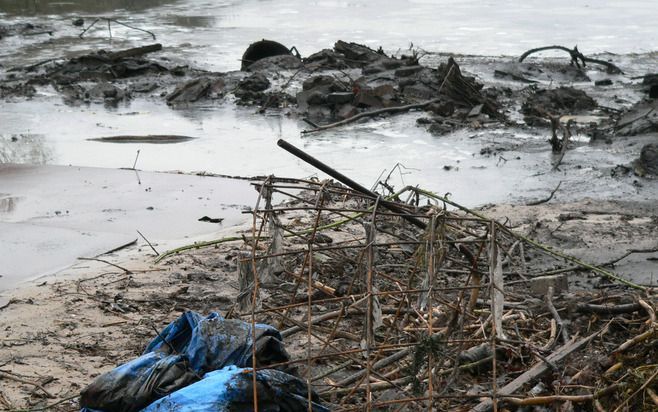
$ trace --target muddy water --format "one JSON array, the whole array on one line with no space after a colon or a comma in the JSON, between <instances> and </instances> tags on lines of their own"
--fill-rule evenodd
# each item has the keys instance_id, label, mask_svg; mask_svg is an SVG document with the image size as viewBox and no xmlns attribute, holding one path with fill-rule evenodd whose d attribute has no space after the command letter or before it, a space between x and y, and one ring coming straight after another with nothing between
<instances>
[{"instance_id":1,"label":"muddy water","mask_svg":"<svg viewBox=\"0 0 658 412\"><path fill-rule=\"evenodd\" d=\"M635 152L583 145L565 159L582 165L578 173L567 176L549 172L551 158L543 141L547 136L498 131L486 132L463 131L437 138L414 126L416 113L310 136L300 136L301 123L284 117L254 115L252 109L236 109L231 103L173 111L159 101L137 100L114 109L96 105L72 107L63 104L56 92L45 91L32 101L0 102L0 152L9 162L112 167L131 166L138 148L141 152L138 167L147 170L205 171L245 175L268 174L305 176L316 172L275 147L276 140L283 137L368 185L400 163L406 167L403 174L395 173L396 183L417 183L443 193L449 192L468 205L538 196L553 188L558 181L568 179L574 184L562 186L576 196L624 196L634 192L632 182L618 183L607 180L599 185L581 184L583 178L589 180L608 174L609 168L631 160ZM596 7L584 1L554 1L549 12L541 1L516 2L507 0L481 2L472 0L437 2L419 0L397 1L172 1L124 1L16 2L0 0L0 22L30 21L55 28L54 36L9 37L0 42L0 53L5 67L13 67L48 58L85 52L90 49L127 47L153 41L148 34L114 24L111 40L105 25L90 30L82 40L76 36L82 31L69 23L76 17L84 16L88 25L95 16L110 17L150 31L165 45L164 56L217 71L238 69L241 54L248 43L265 37L295 46L305 55L330 46L339 38L384 47L391 52L407 49L411 43L432 52L449 51L487 55L516 55L530 47L548 44L575 44L588 53L608 51L614 53L649 52L658 42L658 34L651 19L658 10L658 3L642 1L618 2L610 0L597 2ZM199 138L172 146L138 145L113 145L85 139L120 134L180 134ZM482 157L479 150L486 145L502 145L513 150L498 157Z\"/></svg>"},{"instance_id":2,"label":"muddy water","mask_svg":"<svg viewBox=\"0 0 658 412\"><path fill-rule=\"evenodd\" d=\"M192 243L193 237L210 234L244 221L243 208L254 204L257 194L247 181L242 180L160 173L140 172L129 170L56 166L0 165L0 264L0 292L22 280L57 271L74 263L79 256L92 257L136 240L150 253L137 231L152 241L161 251L174 246ZM223 221L217 223L198 221L205 216Z\"/></svg>"},{"instance_id":3,"label":"muddy water","mask_svg":"<svg viewBox=\"0 0 658 412\"><path fill-rule=\"evenodd\" d=\"M0 41L0 54L5 68L101 48L120 48L151 42L149 34L114 24L111 40L106 27L99 25L79 39L80 30L69 23L82 15L88 24L97 16L110 17L153 32L165 46L164 55L217 71L236 69L246 44L260 38L272 38L296 47L305 55L329 46L338 38L384 47L391 52L407 49L411 43L432 52L449 51L487 55L517 55L530 47L548 44L576 44L586 52L639 53L651 51L658 42L653 22L658 3L642 1L617 2L610 0L596 2L557 0L548 11L542 1L515 2L510 0L482 1L468 0L437 2L419 0L397 1L208 1L122 0L57 2L0 0L0 23L31 22L56 29L54 36L9 37ZM454 135L436 138L415 127L413 114L313 136L300 137L300 123L286 118L257 116L247 109L237 109L230 104L172 111L159 101L135 101L114 110L97 105L74 107L63 105L56 93L43 92L32 102L0 102L0 152L4 161L111 167L130 166L137 149L143 150L138 166L147 170L204 170L221 173L249 175L270 173L306 176L315 172L276 149L275 140L283 136L369 185L399 162L406 166L406 181L422 184L440 192L450 192L469 205L539 194L566 177L544 172L551 159L541 143L544 137L524 134L459 132ZM200 138L177 146L111 145L85 140L94 137L127 134L181 134ZM596 177L607 172L599 169L626 162L634 155L583 145L572 160L583 163L586 177ZM493 159L479 157L480 146L489 143L513 144L520 152ZM606 197L618 189L610 181L576 196L601 194ZM605 150L603 163L588 164L587 159Z\"/></svg>"},{"instance_id":4,"label":"muddy water","mask_svg":"<svg viewBox=\"0 0 658 412\"><path fill-rule=\"evenodd\" d=\"M33 100L0 101L0 163L91 166L109 168L132 167L139 149L137 168L144 170L204 171L236 175L310 176L317 172L276 147L276 140L283 137L367 186L390 173L394 185L417 184L441 193L451 193L453 199L469 206L531 198L543 198L562 180L559 201L589 196L596 198L656 199L656 188L639 188L632 179L611 179L609 170L636 157L640 147L629 147L623 143L589 145L585 136L577 136L578 146L564 157L565 171L553 171L545 134L519 130L465 130L441 137L432 136L414 124L420 114L410 113L313 135L300 135L303 124L286 116L254 114L254 109L237 108L229 102L172 111L159 99L138 99L111 109L97 104L72 107L64 104L54 90L42 89ZM658 41L654 23L658 2L634 0L623 2L604 0L593 3L580 0L556 0L547 11L544 1L532 0L521 3L509 0L484 1L466 0L437 2L420 0L394 1L308 1L294 0L266 1L122 0L57 2L0 0L0 24L27 22L53 28L54 34L0 39L0 76L7 69L48 59L85 53L100 48L119 49L153 42L148 33L113 24L111 40L106 25L98 25L79 39L80 29L70 23L82 15L87 25L97 17L109 17L152 32L165 47L161 55L173 61L216 71L238 70L240 55L250 42L267 37L297 47L304 56L332 45L338 38L383 47L390 53L402 53L412 44L432 52L455 52L480 55L517 55L529 48L551 44L576 45L587 54L608 52L633 65L630 74L657 71L654 49ZM113 144L86 140L97 137L129 134L171 134L193 136L194 140L173 145ZM492 71L486 67L486 59L464 60L462 65L490 81ZM21 208L11 202L12 194L2 190L4 176L0 176L0 192L6 193L1 208ZM435 64L442 56L428 56L427 64ZM638 96L622 96L627 106ZM494 148L493 154L481 153L483 147Z\"/></svg>"}]
</instances>

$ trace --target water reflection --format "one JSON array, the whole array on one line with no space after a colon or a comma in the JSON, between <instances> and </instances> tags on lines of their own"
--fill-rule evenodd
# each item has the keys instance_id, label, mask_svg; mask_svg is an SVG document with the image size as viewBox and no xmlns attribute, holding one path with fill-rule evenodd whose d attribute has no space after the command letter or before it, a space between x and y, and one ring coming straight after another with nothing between
<instances>
[{"instance_id":1,"label":"water reflection","mask_svg":"<svg viewBox=\"0 0 658 412\"><path fill-rule=\"evenodd\" d=\"M0 163L37 164L45 164L53 160L53 153L52 148L47 145L43 135L29 134L19 134L7 136L0 135Z\"/></svg>"},{"instance_id":2,"label":"water reflection","mask_svg":"<svg viewBox=\"0 0 658 412\"><path fill-rule=\"evenodd\" d=\"M113 11L119 9L131 11L142 11L154 7L158 7L167 4L177 3L180 0L82 0L60 1L20 0L0 0L0 12L12 15L33 15L63 13L101 13Z\"/></svg>"}]
</instances>

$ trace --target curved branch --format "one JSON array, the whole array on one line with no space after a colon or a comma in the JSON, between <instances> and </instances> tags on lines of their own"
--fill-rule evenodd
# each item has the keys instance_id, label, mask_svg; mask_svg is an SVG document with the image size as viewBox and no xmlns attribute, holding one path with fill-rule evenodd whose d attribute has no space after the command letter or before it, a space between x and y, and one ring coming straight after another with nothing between
<instances>
[{"instance_id":1,"label":"curved branch","mask_svg":"<svg viewBox=\"0 0 658 412\"><path fill-rule=\"evenodd\" d=\"M313 129L302 130L301 133L305 134L317 132L337 127L354 122L363 118L370 117L374 117L386 113L398 113L408 111L415 109L422 109L433 103L440 101L440 98L436 98L419 103L405 105L379 109L360 113L340 121L317 127Z\"/></svg>"},{"instance_id":2,"label":"curved branch","mask_svg":"<svg viewBox=\"0 0 658 412\"><path fill-rule=\"evenodd\" d=\"M555 45L551 46L547 46L531 49L523 53L519 58L519 62L521 62L531 54L547 50L561 50L570 54L572 63L575 63L578 68L580 68L579 59L582 63L584 68L588 62L605 66L609 74L623 74L623 71L617 66L609 62L602 60L588 57L582 54L577 48L577 46L572 49L563 46Z\"/></svg>"}]
</instances>

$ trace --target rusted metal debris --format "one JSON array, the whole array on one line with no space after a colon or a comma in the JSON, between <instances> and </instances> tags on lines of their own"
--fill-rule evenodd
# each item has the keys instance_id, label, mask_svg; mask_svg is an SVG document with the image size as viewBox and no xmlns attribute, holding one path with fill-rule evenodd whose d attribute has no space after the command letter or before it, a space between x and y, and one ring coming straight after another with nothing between
<instances>
[{"instance_id":1,"label":"rusted metal debris","mask_svg":"<svg viewBox=\"0 0 658 412\"><path fill-rule=\"evenodd\" d=\"M385 410L499 410L504 406L512 411L527 405L581 405L598 410L649 410L656 407L650 393L656 390L658 326L655 322L655 291L635 284L639 292L631 294L626 286L604 294L591 291L568 291L567 277L587 271L596 276L609 272L587 264L560 268L564 262L560 254L516 233L513 229L442 197L411 186L398 191L373 192L286 143L280 144L340 180L345 177L351 188L330 180L282 180L272 177L256 184L261 194L254 210L251 238L245 238L240 267L242 304L227 315L274 325L282 331L293 359L289 362L335 411ZM273 206L272 197L287 199L280 206ZM599 304L611 310L588 311ZM613 309L631 304L633 311Z\"/></svg>"}]
</instances>

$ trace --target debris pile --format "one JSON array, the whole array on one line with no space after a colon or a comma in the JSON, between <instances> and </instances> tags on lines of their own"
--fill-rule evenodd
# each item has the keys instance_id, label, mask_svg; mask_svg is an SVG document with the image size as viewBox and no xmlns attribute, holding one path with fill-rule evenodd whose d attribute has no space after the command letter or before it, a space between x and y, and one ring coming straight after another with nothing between
<instances>
[{"instance_id":1,"label":"debris pile","mask_svg":"<svg viewBox=\"0 0 658 412\"><path fill-rule=\"evenodd\" d=\"M573 411L581 407L599 410L652 410L658 407L657 327L655 290L629 282L610 271L572 258L517 233L513 228L465 208L448 199L411 186L395 192L383 181L381 193L373 193L283 141L280 145L344 183L269 178L257 185L260 200L252 212L254 217L251 236L242 238L244 251L237 266L241 289L236 303L226 316L277 326L292 357L285 365L297 367L301 376L333 410L461 410L484 411L505 406L509 410L541 410L526 408L557 407ZM612 283L606 291L570 290L570 276L599 276ZM281 206L272 205L272 196L289 198Z\"/></svg>"},{"instance_id":2,"label":"debris pile","mask_svg":"<svg viewBox=\"0 0 658 412\"><path fill-rule=\"evenodd\" d=\"M67 104L94 103L114 104L130 98L132 94L147 94L166 87L167 83L161 78L165 73L171 77L178 77L193 73L197 75L200 71L178 66L170 67L163 62L146 58L144 55L162 50L162 45L157 43L113 52L102 50L68 59L48 59L26 67L11 68L7 77L0 88L0 97L31 96L35 95L35 87L51 85L61 94Z\"/></svg>"},{"instance_id":3,"label":"debris pile","mask_svg":"<svg viewBox=\"0 0 658 412\"><path fill-rule=\"evenodd\" d=\"M521 111L524 115L525 122L530 125L548 125L547 118L556 116L584 114L596 108L598 103L583 91L571 87L559 87L554 89L541 89L529 96L523 104Z\"/></svg>"}]
</instances>

